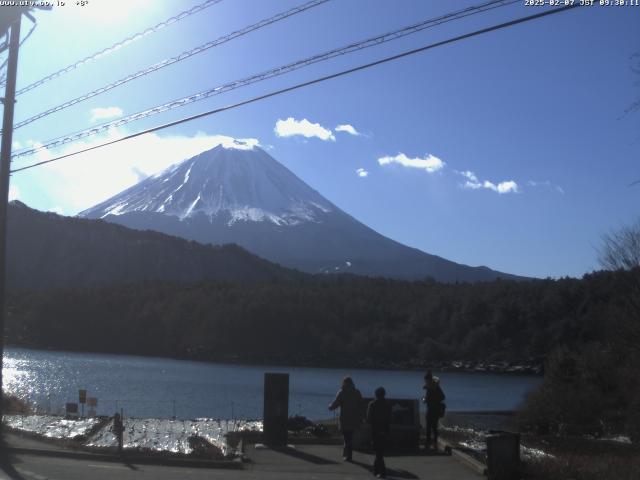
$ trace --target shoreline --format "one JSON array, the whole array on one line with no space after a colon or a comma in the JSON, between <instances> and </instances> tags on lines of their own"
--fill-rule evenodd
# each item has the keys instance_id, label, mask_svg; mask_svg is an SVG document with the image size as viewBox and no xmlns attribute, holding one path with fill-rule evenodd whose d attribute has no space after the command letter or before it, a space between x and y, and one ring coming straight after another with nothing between
<instances>
[{"instance_id":1,"label":"shoreline","mask_svg":"<svg viewBox=\"0 0 640 480\"><path fill-rule=\"evenodd\" d=\"M153 358L214 364L229 365L301 368L365 370L410 371L425 371L470 373L510 375L543 376L544 372L542 361L533 360L512 362L508 361L497 361L491 362L454 359L445 361L423 362L415 359L403 361L376 361L367 357L353 360L343 359L337 361L325 358L312 357L291 359L287 360L275 357L267 358L240 358L236 356L222 356L215 358L202 358L194 356L165 356L153 354L140 354L125 352L113 352L80 350L68 350L37 346L9 344L4 349L19 349L61 353L126 356L145 358Z\"/></svg>"}]
</instances>

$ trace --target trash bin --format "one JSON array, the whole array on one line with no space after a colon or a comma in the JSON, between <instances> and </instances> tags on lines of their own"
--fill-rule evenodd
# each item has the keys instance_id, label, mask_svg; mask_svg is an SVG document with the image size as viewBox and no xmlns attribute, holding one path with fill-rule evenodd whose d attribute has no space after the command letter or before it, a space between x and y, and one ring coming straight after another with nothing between
<instances>
[{"instance_id":1,"label":"trash bin","mask_svg":"<svg viewBox=\"0 0 640 480\"><path fill-rule=\"evenodd\" d=\"M520 478L520 434L503 431L490 431L486 438L487 450L487 462L488 476L489 480L516 480Z\"/></svg>"}]
</instances>

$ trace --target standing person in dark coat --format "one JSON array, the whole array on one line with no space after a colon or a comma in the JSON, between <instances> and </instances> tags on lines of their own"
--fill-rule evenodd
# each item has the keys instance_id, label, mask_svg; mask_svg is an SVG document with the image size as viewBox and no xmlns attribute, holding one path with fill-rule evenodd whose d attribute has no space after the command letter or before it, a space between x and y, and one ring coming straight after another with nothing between
<instances>
[{"instance_id":1,"label":"standing person in dark coat","mask_svg":"<svg viewBox=\"0 0 640 480\"><path fill-rule=\"evenodd\" d=\"M425 389L425 394L424 401L427 407L426 416L426 449L430 449L431 439L433 433L434 448L437 452L438 440L438 423L441 416L442 409L445 396L441 388L437 377L433 377L432 372L428 371L424 376L425 382L423 389Z\"/></svg>"},{"instance_id":2,"label":"standing person in dark coat","mask_svg":"<svg viewBox=\"0 0 640 480\"><path fill-rule=\"evenodd\" d=\"M355 431L361 423L363 418L362 403L362 397L360 391L355 388L355 385L351 377L347 376L343 378L341 388L338 392L335 399L328 407L332 411L340 407L339 426L344 438L343 459L350 462L352 461L352 455L353 435Z\"/></svg>"},{"instance_id":3,"label":"standing person in dark coat","mask_svg":"<svg viewBox=\"0 0 640 480\"><path fill-rule=\"evenodd\" d=\"M375 389L375 399L369 403L367 411L367 422L371 425L372 439L375 455L375 459L373 467L375 475L379 478L386 478L386 468L384 460L384 452L388 436L390 431L391 413L391 406L385 399L386 390L382 387Z\"/></svg>"},{"instance_id":4,"label":"standing person in dark coat","mask_svg":"<svg viewBox=\"0 0 640 480\"><path fill-rule=\"evenodd\" d=\"M118 453L122 453L123 447L123 439L124 427L123 420L120 413L115 413L113 423L112 430L116 437L118 445Z\"/></svg>"}]
</instances>

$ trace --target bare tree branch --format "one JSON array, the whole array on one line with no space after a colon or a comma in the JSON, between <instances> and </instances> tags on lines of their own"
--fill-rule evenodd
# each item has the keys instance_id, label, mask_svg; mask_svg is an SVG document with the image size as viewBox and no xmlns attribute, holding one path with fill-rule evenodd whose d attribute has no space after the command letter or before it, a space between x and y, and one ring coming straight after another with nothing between
<instances>
[{"instance_id":1,"label":"bare tree branch","mask_svg":"<svg viewBox=\"0 0 640 480\"><path fill-rule=\"evenodd\" d=\"M598 259L603 268L610 270L629 270L640 266L640 219L634 223L603 235L602 240L602 244L598 251Z\"/></svg>"}]
</instances>

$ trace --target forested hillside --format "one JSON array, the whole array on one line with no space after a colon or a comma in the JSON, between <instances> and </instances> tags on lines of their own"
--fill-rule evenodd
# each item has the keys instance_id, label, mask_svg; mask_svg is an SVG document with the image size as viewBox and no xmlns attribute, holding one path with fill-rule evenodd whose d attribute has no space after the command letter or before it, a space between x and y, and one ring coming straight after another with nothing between
<instances>
[{"instance_id":1,"label":"forested hillside","mask_svg":"<svg viewBox=\"0 0 640 480\"><path fill-rule=\"evenodd\" d=\"M152 231L136 231L102 221L75 218L37 211L15 200L8 207L7 281L10 289L50 289L91 285L108 285L153 280L168 280L187 282L205 280L253 280L264 281L274 278L297 278L300 274L262 259L235 245L212 246L204 245Z\"/></svg>"},{"instance_id":2,"label":"forested hillside","mask_svg":"<svg viewBox=\"0 0 640 480\"><path fill-rule=\"evenodd\" d=\"M130 284L125 286L14 294L10 300L7 332L9 344L48 348L169 356L195 359L328 365L424 365L442 360L511 361L541 360L559 346L578 347L599 341L620 327L621 322L636 321L623 314L629 299L638 295L634 285L640 280L640 270L628 272L599 272L577 279L544 280L525 282L502 281L474 284L444 284L433 282L408 282L350 276L322 277L301 277L298 281L276 280L265 282L215 282L191 284L161 283Z\"/></svg>"}]
</instances>

